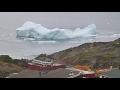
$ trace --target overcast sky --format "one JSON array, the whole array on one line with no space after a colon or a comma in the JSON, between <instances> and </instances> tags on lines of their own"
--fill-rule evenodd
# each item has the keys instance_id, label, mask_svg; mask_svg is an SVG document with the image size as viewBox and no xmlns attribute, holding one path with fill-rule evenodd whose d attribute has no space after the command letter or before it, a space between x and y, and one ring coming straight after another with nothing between
<instances>
[{"instance_id":1,"label":"overcast sky","mask_svg":"<svg viewBox=\"0 0 120 90\"><path fill-rule=\"evenodd\" d=\"M85 27L90 24L94 23L99 28L107 28L108 23L110 23L110 26L109 27L113 29L114 27L119 28L120 20L120 12L0 12L0 27L5 26L7 26L15 29L15 28L19 27L25 23L26 21L30 21L38 23L47 28L57 28L55 27L62 28L70 28Z\"/></svg>"}]
</instances>

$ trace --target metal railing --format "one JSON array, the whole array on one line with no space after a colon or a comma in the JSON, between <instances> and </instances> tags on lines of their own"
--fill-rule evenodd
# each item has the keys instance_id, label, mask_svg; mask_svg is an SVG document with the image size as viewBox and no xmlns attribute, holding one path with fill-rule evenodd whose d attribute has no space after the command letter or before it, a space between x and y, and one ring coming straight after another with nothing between
<instances>
[{"instance_id":1,"label":"metal railing","mask_svg":"<svg viewBox=\"0 0 120 90\"><path fill-rule=\"evenodd\" d=\"M43 61L37 60L33 60L32 63L44 65L52 65L52 61L50 62Z\"/></svg>"}]
</instances>

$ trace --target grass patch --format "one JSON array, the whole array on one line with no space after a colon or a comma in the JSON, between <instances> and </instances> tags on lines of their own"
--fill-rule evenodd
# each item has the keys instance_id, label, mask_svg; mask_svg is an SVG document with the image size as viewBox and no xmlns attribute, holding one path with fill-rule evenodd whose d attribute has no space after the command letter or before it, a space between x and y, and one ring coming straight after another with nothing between
<instances>
[{"instance_id":1,"label":"grass patch","mask_svg":"<svg viewBox=\"0 0 120 90\"><path fill-rule=\"evenodd\" d=\"M13 63L14 62L12 58L10 56L6 55L0 55L0 61L8 63Z\"/></svg>"}]
</instances>

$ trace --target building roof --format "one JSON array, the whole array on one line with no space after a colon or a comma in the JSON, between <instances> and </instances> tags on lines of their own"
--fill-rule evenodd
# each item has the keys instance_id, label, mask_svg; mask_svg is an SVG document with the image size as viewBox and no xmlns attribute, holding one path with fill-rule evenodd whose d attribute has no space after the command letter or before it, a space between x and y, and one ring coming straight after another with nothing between
<instances>
[{"instance_id":1,"label":"building roof","mask_svg":"<svg viewBox=\"0 0 120 90\"><path fill-rule=\"evenodd\" d=\"M64 68L60 68L55 70L49 71L43 71L31 70L27 69L19 73L9 75L8 78L67 78L73 75L79 74L79 72L77 71L72 71L72 75L69 74L71 74L71 70L63 69ZM40 74L41 71L41 76Z\"/></svg>"},{"instance_id":2,"label":"building roof","mask_svg":"<svg viewBox=\"0 0 120 90\"><path fill-rule=\"evenodd\" d=\"M120 78L120 70L110 70L112 71L105 72L100 75L104 75L109 77L112 78Z\"/></svg>"},{"instance_id":3,"label":"building roof","mask_svg":"<svg viewBox=\"0 0 120 90\"><path fill-rule=\"evenodd\" d=\"M42 73L41 78L67 78L71 76L73 76L71 74L71 70L60 68L55 70L54 70L47 72L49 73L43 74ZM79 71L72 71L73 75L80 74L79 73Z\"/></svg>"},{"instance_id":4,"label":"building roof","mask_svg":"<svg viewBox=\"0 0 120 90\"><path fill-rule=\"evenodd\" d=\"M68 68L64 69L65 68L58 68L60 69L56 69L51 71L43 71L31 70L27 69L19 73L15 74L9 76L9 78L74 78L80 75L80 72L83 72L83 70L79 70L75 69L75 71L72 67L72 69ZM85 72L84 74L86 74Z\"/></svg>"},{"instance_id":5,"label":"building roof","mask_svg":"<svg viewBox=\"0 0 120 90\"><path fill-rule=\"evenodd\" d=\"M31 70L27 69L17 74L12 74L9 76L7 77L12 78L40 78L39 73L39 71L35 70Z\"/></svg>"}]
</instances>

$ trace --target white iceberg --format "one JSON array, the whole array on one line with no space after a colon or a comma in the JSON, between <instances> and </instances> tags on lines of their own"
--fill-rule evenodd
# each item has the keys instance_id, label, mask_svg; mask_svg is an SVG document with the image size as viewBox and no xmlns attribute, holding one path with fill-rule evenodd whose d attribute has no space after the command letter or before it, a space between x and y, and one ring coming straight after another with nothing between
<instances>
[{"instance_id":1,"label":"white iceberg","mask_svg":"<svg viewBox=\"0 0 120 90\"><path fill-rule=\"evenodd\" d=\"M68 29L62 29L56 28L52 29L48 29L44 27L40 24L37 24L33 22L28 21L28 23L27 21L24 25L23 23L23 26L16 29L17 37L31 38L42 40L57 40L68 39L80 37L87 37L92 35L96 35L96 25L94 24L89 25L86 27L82 29L78 28L73 31Z\"/></svg>"}]
</instances>

